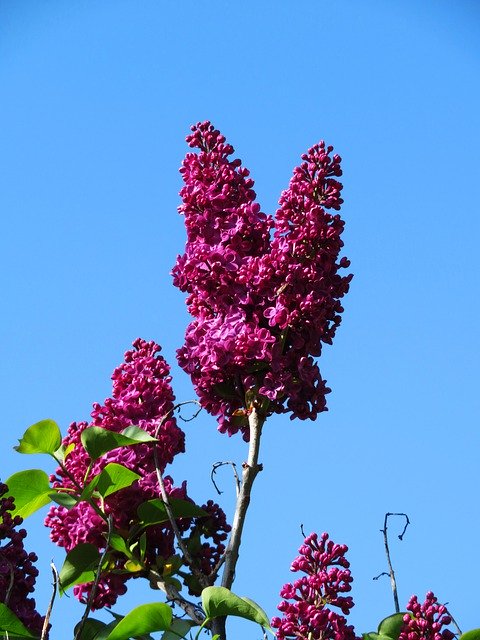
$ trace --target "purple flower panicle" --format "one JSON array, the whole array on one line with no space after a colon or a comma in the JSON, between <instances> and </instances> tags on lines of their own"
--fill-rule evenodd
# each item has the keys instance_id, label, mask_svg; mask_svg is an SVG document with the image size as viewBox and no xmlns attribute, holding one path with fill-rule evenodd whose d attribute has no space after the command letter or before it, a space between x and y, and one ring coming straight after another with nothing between
<instances>
[{"instance_id":1,"label":"purple flower panicle","mask_svg":"<svg viewBox=\"0 0 480 640\"><path fill-rule=\"evenodd\" d=\"M439 603L433 592L427 592L425 600L422 604L419 603L416 594L411 597L406 607L410 614L405 614L404 619L404 624L398 640L452 640L456 636L449 628L442 629L452 623L452 620L445 605Z\"/></svg>"},{"instance_id":2,"label":"purple flower panicle","mask_svg":"<svg viewBox=\"0 0 480 640\"><path fill-rule=\"evenodd\" d=\"M232 160L233 148L208 121L194 126L186 142L200 152L187 154L181 169L185 185L180 193L183 203L178 209L185 217L187 240L184 254L178 257L173 270L174 284L188 294L187 305L194 319L187 329L184 346L178 352L179 364L191 377L202 405L218 419L220 431L232 434L240 430L248 440L248 416L252 397L260 399L267 412L290 413L292 418L313 419L326 408L325 396L329 391L313 358L320 356L323 343L331 343L343 311L340 300L348 290L352 275L341 276L339 271L350 264L346 258L339 258L344 224L337 212L341 206L340 157L322 142L310 149L294 172L289 188L282 194L274 221L263 213L255 200L253 181L239 159Z\"/></svg>"},{"instance_id":3,"label":"purple flower panicle","mask_svg":"<svg viewBox=\"0 0 480 640\"><path fill-rule=\"evenodd\" d=\"M344 595L351 590L352 579L345 554L348 549L346 545L339 545L330 540L328 534L324 533L319 537L313 533L305 539L299 550L299 555L292 563L290 570L306 574L293 582L284 585L280 593L283 600L277 608L283 613L282 617L274 617L270 625L277 630L276 637L280 640L288 638L307 638L311 640L356 640L354 628L347 624L346 618L330 607L336 607L346 616L354 605L352 597Z\"/></svg>"},{"instance_id":4,"label":"purple flower panicle","mask_svg":"<svg viewBox=\"0 0 480 640\"><path fill-rule=\"evenodd\" d=\"M124 362L113 371L113 395L102 404L95 403L93 407L91 424L84 422L71 424L63 443L65 447L74 446L64 461L66 472L59 467L52 479L54 488L78 489L76 485L83 485L90 459L81 442L81 433L91 425L117 432L131 425L137 425L161 441L156 445L161 473L176 455L184 451L184 432L178 427L173 413L174 403L169 366L160 354L159 344L138 339L133 344L133 349L126 352ZM112 516L114 529L128 533L138 520L137 511L140 504L160 496L152 445L140 444L111 450L94 463L87 481L100 472L109 463L119 463L139 474L140 478L129 487L107 496L104 501L104 514ZM45 520L45 525L51 528L50 538L68 552L80 543L91 543L101 551L105 548L108 527L104 519L87 502L83 501L68 510L62 506L52 506ZM121 594L125 593L127 579L137 575L124 572L125 557L119 553L112 556L113 566L101 577L93 602L93 609L113 605ZM145 563L153 566L159 557L167 559L175 554L174 535L169 523L146 528L147 541ZM177 488L169 475L164 477L165 490L170 497L189 500L185 481ZM212 545L205 541L204 551L198 550L198 562L202 563L204 554L214 555L224 550L221 541L214 540ZM92 582L74 587L74 594L83 602L87 599L92 587ZM181 531L185 533L193 526L191 519L181 519L178 524ZM225 516L217 504L217 517Z\"/></svg>"},{"instance_id":5,"label":"purple flower panicle","mask_svg":"<svg viewBox=\"0 0 480 640\"><path fill-rule=\"evenodd\" d=\"M10 512L14 510L14 499L10 497L3 497L8 491L8 486L0 482L0 602L6 604L32 633L40 635L45 619L36 611L34 599L30 595L34 590L35 583L38 572L34 564L38 559L35 553L27 553L24 548L23 541L27 534L26 529L17 529L24 520L19 516L12 517Z\"/></svg>"}]
</instances>

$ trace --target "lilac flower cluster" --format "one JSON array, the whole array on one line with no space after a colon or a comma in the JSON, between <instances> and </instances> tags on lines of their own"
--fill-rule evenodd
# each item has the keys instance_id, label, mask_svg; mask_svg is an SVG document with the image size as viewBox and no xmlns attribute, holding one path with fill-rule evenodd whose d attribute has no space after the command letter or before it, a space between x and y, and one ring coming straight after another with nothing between
<instances>
[{"instance_id":1,"label":"lilac flower cluster","mask_svg":"<svg viewBox=\"0 0 480 640\"><path fill-rule=\"evenodd\" d=\"M12 517L10 512L14 510L14 501L12 497L3 497L8 491L8 486L0 482L0 602L6 604L32 633L40 635L45 619L35 610L35 600L28 595L33 593L38 571L33 563L38 559L35 553L27 553L24 548L23 541L27 534L25 529L16 529L24 520L19 516Z\"/></svg>"},{"instance_id":2,"label":"lilac flower cluster","mask_svg":"<svg viewBox=\"0 0 480 640\"><path fill-rule=\"evenodd\" d=\"M455 636L451 630L441 628L451 624L452 620L445 605L439 603L433 592L427 592L425 600L422 604L419 603L416 594L411 597L406 607L410 614L405 614L404 619L404 624L398 640L452 640Z\"/></svg>"},{"instance_id":3,"label":"lilac flower cluster","mask_svg":"<svg viewBox=\"0 0 480 640\"><path fill-rule=\"evenodd\" d=\"M292 418L313 419L326 408L325 395L329 392L313 359L321 354L322 343L331 343L343 311L340 300L348 290L352 275L341 276L338 270L349 266L349 260L338 257L343 245L341 238L344 224L339 215L329 211L339 209L343 201L340 196L342 185L335 179L341 175L340 157L322 142L310 149L294 172L289 188L282 194L274 221L263 213L255 200L253 181L238 159L231 160L234 149L208 121L194 126L187 140L190 147L199 149L199 153L187 153L181 171L185 185L180 193L183 203L178 209L185 217L187 240L184 255L178 257L173 272L174 284L188 294L187 305L194 319L187 329L184 346L178 352L179 363L191 377L202 405L218 419L220 431L231 434L240 430L248 438L248 414L254 397L261 403L265 412L290 413Z\"/></svg>"},{"instance_id":4,"label":"lilac flower cluster","mask_svg":"<svg viewBox=\"0 0 480 640\"><path fill-rule=\"evenodd\" d=\"M156 446L161 473L177 454L184 451L184 433L178 426L173 415L174 397L170 383L169 366L159 354L160 348L156 343L137 339L133 344L133 349L126 352L124 362L113 373L113 394L102 404L94 404L91 423L72 423L63 442L66 447L73 445L73 449L65 458L65 471L59 467L52 479L53 487L73 489L83 485L90 459L81 442L82 431L91 425L118 432L134 423L161 441ZM108 463L116 462L138 473L141 477L129 487L108 496L104 502L104 513L112 516L114 529L127 532L138 522L137 509L142 502L160 497L152 445L141 444L130 447L119 448L105 454L93 465L87 481L100 472ZM87 502L83 501L68 510L62 506L53 506L44 522L51 530L50 538L68 551L80 543L91 543L101 550L105 548L107 527L105 520ZM93 608L113 605L119 595L126 592L126 581L133 575L124 572L125 559L121 554L113 555L115 567L101 577L94 599ZM169 525L150 526L147 530L146 565L154 565L158 557L167 559L175 553L173 532ZM223 530L219 531L211 546L207 540L212 535L204 534L204 546L197 550L196 560L201 564L210 556L223 553L229 526L224 522ZM167 494L173 498L188 499L185 481L180 487L175 487L171 476L165 476L164 481ZM83 601L89 596L92 582L74 587L74 594ZM218 505L209 505L210 513L221 520L225 517ZM180 531L185 532L196 523L184 518L179 523Z\"/></svg>"},{"instance_id":5,"label":"lilac flower cluster","mask_svg":"<svg viewBox=\"0 0 480 640\"><path fill-rule=\"evenodd\" d=\"M329 607L337 607L346 616L354 605L352 597L343 595L351 590L352 579L345 554L348 549L346 545L339 545L330 540L328 534L324 533L319 537L314 532L305 539L299 550L299 555L292 563L290 570L307 574L284 586L279 594L284 599L277 608L283 613L282 618L274 617L271 622L272 628L277 629L276 636L280 640L287 638L308 638L312 640L357 640L353 626L347 624L346 618Z\"/></svg>"}]
</instances>

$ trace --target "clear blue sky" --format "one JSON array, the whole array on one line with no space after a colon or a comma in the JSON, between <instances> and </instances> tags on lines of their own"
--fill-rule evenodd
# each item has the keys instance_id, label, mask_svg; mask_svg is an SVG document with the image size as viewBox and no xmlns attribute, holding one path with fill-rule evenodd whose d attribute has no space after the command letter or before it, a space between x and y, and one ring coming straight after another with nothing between
<instances>
[{"instance_id":1,"label":"clear blue sky","mask_svg":"<svg viewBox=\"0 0 480 640\"><path fill-rule=\"evenodd\" d=\"M136 336L160 341L173 368L176 397L181 401L193 397L189 381L174 364L188 319L182 294L171 287L170 270L185 241L182 219L176 213L181 182L177 171L186 149L184 138L191 123L208 118L223 131L252 173L263 209L272 213L302 151L323 138L344 157L345 243L355 276L335 343L322 357L321 370L332 388L328 412L312 424L273 418L267 424L261 456L265 469L256 482L234 590L258 601L274 616L280 587L290 577L289 566L301 541L300 524L349 544L356 604L351 616L359 632L370 630L393 609L388 582L371 580L386 567L380 531L385 511L407 511L413 524L402 543L391 541L402 603L431 589L450 606L462 629L478 626L479 529L478 254L479 215L480 9L476 1L313 1L175 2L119 0L0 0L0 123L1 299L2 479L21 468L42 466L42 459L21 457L10 449L27 426L47 416L56 419L65 430L70 421L88 418L92 401L102 401L110 392L109 375ZM186 428L188 452L171 470L176 482L188 477L190 493L200 501L213 493L209 478L212 461L245 459L245 443L216 433L215 421L204 414ZM50 543L40 517L34 517L27 541L40 554L37 600L44 611L49 595L49 560L62 557ZM64 598L55 610L53 640L70 637L71 621L81 616L81 606ZM147 598L133 585L117 610L124 612ZM231 510L233 486L227 470L221 478L224 508ZM259 638L260 632L246 623L239 626L235 637Z\"/></svg>"}]
</instances>

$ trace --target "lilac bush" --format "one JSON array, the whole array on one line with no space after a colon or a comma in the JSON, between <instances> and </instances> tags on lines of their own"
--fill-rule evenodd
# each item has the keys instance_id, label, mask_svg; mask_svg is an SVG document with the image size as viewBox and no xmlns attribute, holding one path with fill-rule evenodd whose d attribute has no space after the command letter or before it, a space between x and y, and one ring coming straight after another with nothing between
<instances>
[{"instance_id":1,"label":"lilac bush","mask_svg":"<svg viewBox=\"0 0 480 640\"><path fill-rule=\"evenodd\" d=\"M158 439L156 446L161 473L176 455L184 451L184 433L178 426L173 414L174 402L169 366L160 354L159 344L138 339L133 344L133 349L126 352L124 362L114 370L112 397L106 399L103 405L95 402L92 413L92 423L72 423L62 444L65 448L74 447L66 457L63 470L60 466L51 480L54 488L74 489L100 472L108 463L116 462L142 476L129 487L108 496L104 502L104 514L112 516L115 530L129 532L138 521L137 509L142 503L159 495L158 482L152 444L140 444L134 447L118 448L104 455L92 465L87 453L81 444L82 431L92 425L119 433L127 426L136 425ZM101 550L105 549L108 524L89 502L82 501L70 509L60 506L51 507L44 523L50 528L52 541L70 551L80 543L91 543ZM202 539L194 556L207 575L211 572L223 550L229 528L223 512L218 505L211 501L203 506L209 514L196 523L184 519L178 524L183 533L193 527L192 535L196 535L201 525ZM145 573L129 573L124 570L125 557L119 552L115 558L115 568L102 575L96 590L92 608L112 606L120 595L126 592L126 581ZM175 554L174 535L170 524L151 526L147 530L146 565L155 566L159 558L167 559ZM189 499L185 481L177 487L170 475L164 478L166 493L172 498ZM81 601L87 601L93 582L74 586L74 593Z\"/></svg>"}]
</instances>

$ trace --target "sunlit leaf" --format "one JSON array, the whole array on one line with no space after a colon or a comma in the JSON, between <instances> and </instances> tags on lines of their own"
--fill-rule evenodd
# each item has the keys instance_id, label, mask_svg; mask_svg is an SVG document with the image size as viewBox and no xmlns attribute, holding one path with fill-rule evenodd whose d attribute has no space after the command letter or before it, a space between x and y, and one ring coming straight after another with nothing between
<instances>
[{"instance_id":1,"label":"sunlit leaf","mask_svg":"<svg viewBox=\"0 0 480 640\"><path fill-rule=\"evenodd\" d=\"M52 420L47 419L36 423L27 429L19 441L19 445L13 448L20 453L29 454L39 453L52 454L57 451L61 444L61 433L57 423Z\"/></svg>"},{"instance_id":2,"label":"sunlit leaf","mask_svg":"<svg viewBox=\"0 0 480 640\"><path fill-rule=\"evenodd\" d=\"M175 618L172 623L169 630L164 633L161 637L161 640L177 640L186 636L191 629L194 623L190 620Z\"/></svg>"},{"instance_id":3,"label":"sunlit leaf","mask_svg":"<svg viewBox=\"0 0 480 640\"><path fill-rule=\"evenodd\" d=\"M402 612L391 615L384 619L379 623L378 630L379 635L387 636L394 640L398 640L401 631L404 624L403 619L405 612Z\"/></svg>"},{"instance_id":4,"label":"sunlit leaf","mask_svg":"<svg viewBox=\"0 0 480 640\"><path fill-rule=\"evenodd\" d=\"M140 605L127 614L117 625L107 637L106 640L126 640L148 633L158 631L165 631L169 629L172 621L172 610L166 603L151 603Z\"/></svg>"},{"instance_id":5,"label":"sunlit leaf","mask_svg":"<svg viewBox=\"0 0 480 640\"><path fill-rule=\"evenodd\" d=\"M101 472L95 489L105 498L114 493L129 486L142 476L117 463L108 463Z\"/></svg>"},{"instance_id":6,"label":"sunlit leaf","mask_svg":"<svg viewBox=\"0 0 480 640\"><path fill-rule=\"evenodd\" d=\"M224 587L218 587L213 586L204 588L201 595L203 607L209 619L224 616L232 616L241 617L256 622L266 628L270 629L269 619L261 607L250 599L237 596L228 589Z\"/></svg>"},{"instance_id":7,"label":"sunlit leaf","mask_svg":"<svg viewBox=\"0 0 480 640\"><path fill-rule=\"evenodd\" d=\"M51 502L50 494L52 490L49 483L49 476L42 470L33 469L18 472L9 477L5 482L9 488L8 496L13 496L15 501L15 509L12 513L12 516L19 515L24 519L42 507Z\"/></svg>"},{"instance_id":8,"label":"sunlit leaf","mask_svg":"<svg viewBox=\"0 0 480 640\"><path fill-rule=\"evenodd\" d=\"M134 445L147 442L156 442L158 441L145 431L137 427L131 426L119 433L117 433L101 427L91 426L82 431L81 438L82 444L92 460L96 460L106 453L119 447Z\"/></svg>"},{"instance_id":9,"label":"sunlit leaf","mask_svg":"<svg viewBox=\"0 0 480 640\"><path fill-rule=\"evenodd\" d=\"M473 629L464 633L460 636L459 640L480 640L480 629Z\"/></svg>"}]
</instances>

